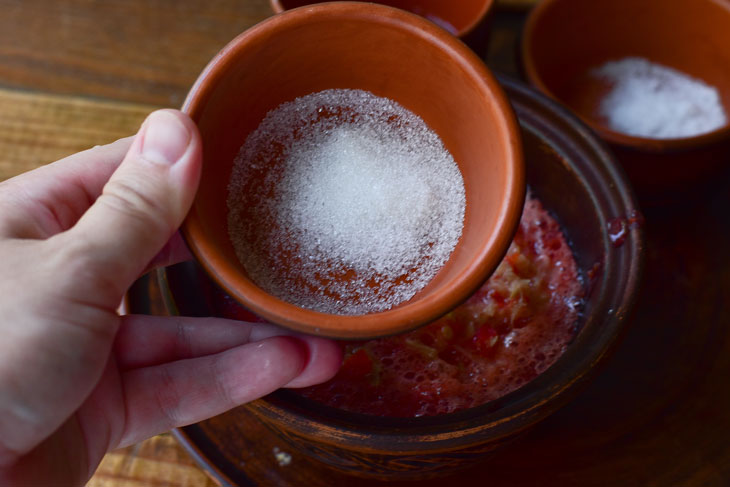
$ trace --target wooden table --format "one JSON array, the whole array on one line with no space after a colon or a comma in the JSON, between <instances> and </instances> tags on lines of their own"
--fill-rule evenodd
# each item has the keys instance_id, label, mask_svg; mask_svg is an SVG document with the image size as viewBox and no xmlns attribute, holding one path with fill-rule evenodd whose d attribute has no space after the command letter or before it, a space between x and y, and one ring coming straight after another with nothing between
<instances>
[{"instance_id":1,"label":"wooden table","mask_svg":"<svg viewBox=\"0 0 730 487\"><path fill-rule=\"evenodd\" d=\"M0 169L0 181L78 151L133 134L148 113L159 107L179 107L193 82L211 57L232 38L253 24L271 15L268 0L0 0ZM121 487L211 486L216 484L203 473L168 433L107 455L88 485L92 487L116 486ZM502 0L501 7L524 8L536 0ZM497 43L514 42L516 34L507 30L496 34Z\"/></svg>"}]
</instances>

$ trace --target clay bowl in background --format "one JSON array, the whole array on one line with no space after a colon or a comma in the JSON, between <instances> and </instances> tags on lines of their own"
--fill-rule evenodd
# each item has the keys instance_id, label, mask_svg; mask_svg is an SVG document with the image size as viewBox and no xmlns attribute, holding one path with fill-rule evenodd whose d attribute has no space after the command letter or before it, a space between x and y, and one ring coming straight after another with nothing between
<instances>
[{"instance_id":1,"label":"clay bowl in background","mask_svg":"<svg viewBox=\"0 0 730 487\"><path fill-rule=\"evenodd\" d=\"M211 61L191 90L182 108L197 124L203 139L204 161L200 186L191 210L183 226L183 233L194 255L214 280L240 303L274 323L303 332L341 338L372 337L409 330L441 316L471 295L492 273L506 251L520 217L525 188L521 146L516 120L501 88L477 56L455 38L417 15L381 5L350 2L336 2L292 10L270 18L238 36ZM239 262L227 232L227 187L233 161L248 134L255 129L268 111L293 98L332 88L362 89L394 100L421 117L441 138L459 166L465 181L466 209L463 234L448 261L430 283L407 302L384 312L355 316L328 315L299 307L270 295L253 282Z\"/></svg>"},{"instance_id":2,"label":"clay bowl in background","mask_svg":"<svg viewBox=\"0 0 730 487\"><path fill-rule=\"evenodd\" d=\"M520 83L504 78L502 82L519 118L524 142L528 185L563 227L586 285L586 301L577 325L578 335L553 366L520 389L482 406L446 415L408 419L376 417L350 413L317 404L289 391L283 390L211 420L216 426L197 425L185 428L180 434L184 441L189 433L228 453L210 458L235 458L236 436L247 436L242 416L251 412L279 436L285 450L307 455L346 474L383 479L412 479L443 475L483 461L491 452L509 442L572 399L610 353L627 321L637 295L642 267L644 246L642 229L629 223L636 214L636 201L623 172L590 130L559 105ZM169 313L206 316L212 314L213 304L204 297L210 294L210 281L190 263L160 271L159 276ZM223 471L233 472L246 468L236 462L216 465ZM341 472L328 485L342 485L346 481ZM271 474L287 477L296 466ZM209 437L210 431L216 431L225 437Z\"/></svg>"},{"instance_id":3,"label":"clay bowl in background","mask_svg":"<svg viewBox=\"0 0 730 487\"><path fill-rule=\"evenodd\" d=\"M486 46L488 35L488 16L494 4L494 0L459 0L455 1L433 0L378 0L377 3L409 11L428 19L464 41L478 52L482 52ZM313 0L270 0L272 10L277 14L294 8L324 2Z\"/></svg>"},{"instance_id":4,"label":"clay bowl in background","mask_svg":"<svg viewBox=\"0 0 730 487\"><path fill-rule=\"evenodd\" d=\"M664 200L702 181L722 167L726 166L730 155L730 125L698 136L672 139L653 139L626 135L608 129L597 114L598 102L608 89L586 73L607 61L635 55L676 69L716 87L720 94L726 113L730 114L730 3L722 0L546 0L533 9L525 25L522 52L524 70L529 81L542 91L570 107L604 139L609 142L642 197L649 201Z\"/></svg>"}]
</instances>

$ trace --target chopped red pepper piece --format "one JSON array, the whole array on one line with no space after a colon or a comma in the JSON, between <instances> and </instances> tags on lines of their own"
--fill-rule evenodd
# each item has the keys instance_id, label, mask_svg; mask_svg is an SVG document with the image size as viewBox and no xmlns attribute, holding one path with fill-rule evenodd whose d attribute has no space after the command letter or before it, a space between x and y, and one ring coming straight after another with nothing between
<instances>
[{"instance_id":1,"label":"chopped red pepper piece","mask_svg":"<svg viewBox=\"0 0 730 487\"><path fill-rule=\"evenodd\" d=\"M495 290L491 290L489 294L489 298L490 296L500 308L504 307L506 304L507 298L504 296L499 292Z\"/></svg>"},{"instance_id":2,"label":"chopped red pepper piece","mask_svg":"<svg viewBox=\"0 0 730 487\"><path fill-rule=\"evenodd\" d=\"M487 326L482 326L475 335L473 339L476 350L483 354L487 354L493 351L496 344L497 344L499 337L498 333L492 328Z\"/></svg>"},{"instance_id":3,"label":"chopped red pepper piece","mask_svg":"<svg viewBox=\"0 0 730 487\"><path fill-rule=\"evenodd\" d=\"M518 252L512 252L505 257L505 261L510 265L513 271L517 276L522 277L530 277L530 262L522 253Z\"/></svg>"}]
</instances>

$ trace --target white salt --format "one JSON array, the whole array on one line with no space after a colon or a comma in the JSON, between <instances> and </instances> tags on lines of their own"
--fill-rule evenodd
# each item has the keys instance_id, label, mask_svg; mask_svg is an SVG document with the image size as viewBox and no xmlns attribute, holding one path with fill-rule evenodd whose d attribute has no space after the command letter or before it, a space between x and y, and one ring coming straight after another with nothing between
<instances>
[{"instance_id":1,"label":"white salt","mask_svg":"<svg viewBox=\"0 0 730 487\"><path fill-rule=\"evenodd\" d=\"M257 129L249 135L236 158L228 190L228 229L238 257L252 279L266 291L299 306L323 312L351 315L387 310L411 298L431 280L449 257L461 235L465 209L465 190L460 170L438 137L420 118L395 102L360 90L326 90L285 103L268 113Z\"/></svg>"},{"instance_id":2,"label":"white salt","mask_svg":"<svg viewBox=\"0 0 730 487\"><path fill-rule=\"evenodd\" d=\"M611 85L610 91L601 101L599 109L611 129L630 135L654 138L677 138L694 136L714 130L726 125L726 116L717 89L674 69L660 65L639 57L629 57L616 61L608 62L597 68L591 70L591 75L606 81Z\"/></svg>"}]
</instances>

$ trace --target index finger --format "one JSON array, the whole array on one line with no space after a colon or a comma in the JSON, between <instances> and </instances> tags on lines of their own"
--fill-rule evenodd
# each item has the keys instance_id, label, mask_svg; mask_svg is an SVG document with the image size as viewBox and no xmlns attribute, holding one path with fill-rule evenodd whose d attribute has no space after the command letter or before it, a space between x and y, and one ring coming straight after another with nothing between
<instances>
[{"instance_id":1,"label":"index finger","mask_svg":"<svg viewBox=\"0 0 730 487\"><path fill-rule=\"evenodd\" d=\"M233 347L279 335L288 335L292 333L270 324L243 322L215 317L197 318L173 316L125 315L122 319L115 341L114 347L117 363L120 369L125 370L218 353Z\"/></svg>"}]
</instances>

